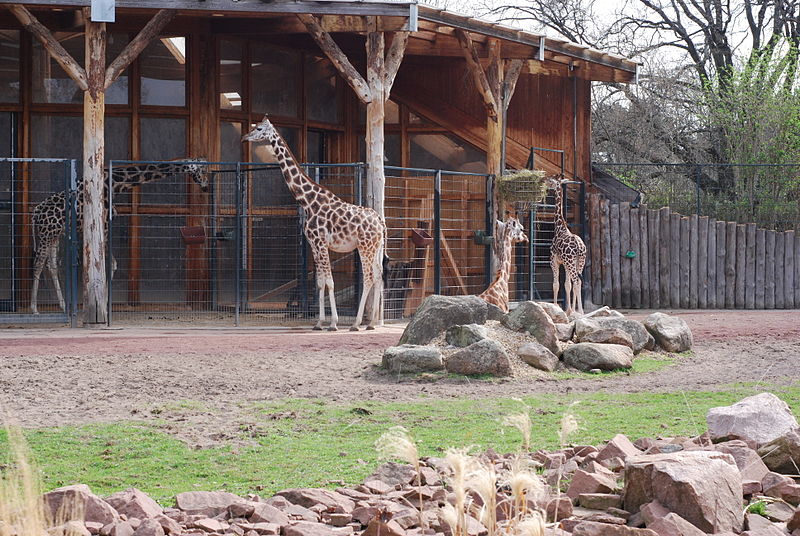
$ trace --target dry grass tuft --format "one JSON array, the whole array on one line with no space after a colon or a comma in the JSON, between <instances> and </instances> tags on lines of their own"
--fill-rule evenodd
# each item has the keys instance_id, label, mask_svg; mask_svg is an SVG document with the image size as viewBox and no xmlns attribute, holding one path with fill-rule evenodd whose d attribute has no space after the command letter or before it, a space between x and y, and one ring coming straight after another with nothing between
<instances>
[{"instance_id":1,"label":"dry grass tuft","mask_svg":"<svg viewBox=\"0 0 800 536\"><path fill-rule=\"evenodd\" d=\"M530 444L532 423L528 413L522 413L518 414L506 415L502 420L502 424L516 428L521 432L523 441L522 444L522 448L523 452L530 452Z\"/></svg>"},{"instance_id":2,"label":"dry grass tuft","mask_svg":"<svg viewBox=\"0 0 800 536\"><path fill-rule=\"evenodd\" d=\"M416 472L420 508L419 512L420 520L420 526L424 529L426 526L423 514L423 503L420 464L417 445L407 430L401 426L396 426L391 428L379 437L375 444L375 447L380 457L386 459L398 459L410 464L413 466Z\"/></svg>"}]
</instances>

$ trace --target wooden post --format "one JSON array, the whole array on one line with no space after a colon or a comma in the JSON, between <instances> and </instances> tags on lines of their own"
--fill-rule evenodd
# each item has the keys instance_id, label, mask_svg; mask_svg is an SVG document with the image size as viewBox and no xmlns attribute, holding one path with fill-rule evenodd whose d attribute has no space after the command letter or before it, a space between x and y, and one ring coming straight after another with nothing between
<instances>
[{"instance_id":1,"label":"wooden post","mask_svg":"<svg viewBox=\"0 0 800 536\"><path fill-rule=\"evenodd\" d=\"M800 307L800 235L796 235L794 238L795 240L795 244L794 249L795 253L794 268L794 299L795 307Z\"/></svg>"},{"instance_id":2,"label":"wooden post","mask_svg":"<svg viewBox=\"0 0 800 536\"><path fill-rule=\"evenodd\" d=\"M766 231L765 284L765 309L775 309L775 303L775 231Z\"/></svg>"},{"instance_id":3,"label":"wooden post","mask_svg":"<svg viewBox=\"0 0 800 536\"><path fill-rule=\"evenodd\" d=\"M610 227L611 257L612 283L612 303L614 308L621 308L622 300L620 262L620 204L612 204L610 207Z\"/></svg>"},{"instance_id":4,"label":"wooden post","mask_svg":"<svg viewBox=\"0 0 800 536\"><path fill-rule=\"evenodd\" d=\"M669 206L660 208L659 223L660 227L659 232L659 267L660 293L660 307L667 308L671 305L670 285L671 281L670 272L670 266L671 218Z\"/></svg>"},{"instance_id":5,"label":"wooden post","mask_svg":"<svg viewBox=\"0 0 800 536\"><path fill-rule=\"evenodd\" d=\"M630 234L629 249L635 253L635 257L630 260L631 277L630 306L634 308L642 308L641 283L642 276L641 251L641 243L639 230L640 216L640 208L632 208L630 211L630 226L629 230Z\"/></svg>"},{"instance_id":6,"label":"wooden post","mask_svg":"<svg viewBox=\"0 0 800 536\"><path fill-rule=\"evenodd\" d=\"M619 203L619 226L620 230L619 239L619 254L618 256L621 269L621 305L624 307L631 307L631 296L632 282L631 277L632 273L631 260L625 255L630 249L630 226L631 214L630 203Z\"/></svg>"},{"instance_id":7,"label":"wooden post","mask_svg":"<svg viewBox=\"0 0 800 536\"><path fill-rule=\"evenodd\" d=\"M660 284L660 265L659 252L660 211L651 209L647 211L648 225L648 234L649 262L650 268L649 277L649 284L650 302L648 306L657 309L661 307Z\"/></svg>"},{"instance_id":8,"label":"wooden post","mask_svg":"<svg viewBox=\"0 0 800 536\"><path fill-rule=\"evenodd\" d=\"M785 248L784 239L785 235L781 232L775 231L775 273L774 277L775 297L775 309L782 309L785 307L784 290L784 262Z\"/></svg>"},{"instance_id":9,"label":"wooden post","mask_svg":"<svg viewBox=\"0 0 800 536\"><path fill-rule=\"evenodd\" d=\"M600 224L600 198L599 194L587 194L589 214L590 240L589 248L591 259L591 276L592 302L596 304L602 303L602 297L601 293L602 283L601 241Z\"/></svg>"},{"instance_id":10,"label":"wooden post","mask_svg":"<svg viewBox=\"0 0 800 536\"><path fill-rule=\"evenodd\" d=\"M789 309L794 308L798 306L794 299L794 291L796 282L795 277L795 234L794 230L785 231L785 280L784 285L785 303L785 307Z\"/></svg>"},{"instance_id":11,"label":"wooden post","mask_svg":"<svg viewBox=\"0 0 800 536\"><path fill-rule=\"evenodd\" d=\"M670 306L673 308L680 308L680 286L681 270L680 259L681 231L680 226L681 216L678 214L670 214L670 240L669 244L670 248L669 254L670 266Z\"/></svg>"},{"instance_id":12,"label":"wooden post","mask_svg":"<svg viewBox=\"0 0 800 536\"><path fill-rule=\"evenodd\" d=\"M367 52L367 80L371 94L373 98L367 105L366 132L367 175L366 195L367 205L383 216L385 176L384 171L384 125L385 111L384 88L385 75L384 52L385 45L383 32L372 31L367 34L366 48Z\"/></svg>"},{"instance_id":13,"label":"wooden post","mask_svg":"<svg viewBox=\"0 0 800 536\"><path fill-rule=\"evenodd\" d=\"M651 305L651 296L652 290L651 286L650 263L650 252L648 236L648 217L649 211L646 205L640 205L639 209L640 213L639 223L640 255L641 277L641 307L649 309Z\"/></svg>"},{"instance_id":14,"label":"wooden post","mask_svg":"<svg viewBox=\"0 0 800 536\"><path fill-rule=\"evenodd\" d=\"M690 248L690 222L689 217L681 217L680 222L680 308L686 309L690 308L690 267L691 263Z\"/></svg>"},{"instance_id":15,"label":"wooden post","mask_svg":"<svg viewBox=\"0 0 800 536\"><path fill-rule=\"evenodd\" d=\"M726 240L726 222L722 221L716 221L716 246L717 244L716 273L717 284L716 293L716 306L722 310L726 307L725 300L726 292L725 294L726 274L725 275L727 243Z\"/></svg>"},{"instance_id":16,"label":"wooden post","mask_svg":"<svg viewBox=\"0 0 800 536\"><path fill-rule=\"evenodd\" d=\"M698 219L698 245L697 250L698 260L697 264L698 270L698 308L703 309L708 308L708 217L703 216Z\"/></svg>"},{"instance_id":17,"label":"wooden post","mask_svg":"<svg viewBox=\"0 0 800 536\"><path fill-rule=\"evenodd\" d=\"M745 255L746 259L745 274L745 309L754 309L755 305L755 293L756 247L755 243L756 239L756 223L746 224L746 238Z\"/></svg>"},{"instance_id":18,"label":"wooden post","mask_svg":"<svg viewBox=\"0 0 800 536\"><path fill-rule=\"evenodd\" d=\"M611 256L610 217L610 204L608 199L603 199L600 208L601 215L602 257L602 275L603 279L602 290L602 304L611 306L613 303L613 282Z\"/></svg>"},{"instance_id":19,"label":"wooden post","mask_svg":"<svg viewBox=\"0 0 800 536\"><path fill-rule=\"evenodd\" d=\"M690 271L689 278L689 302L688 307L692 309L697 309L699 300L699 252L698 243L699 239L698 234L698 214L692 214L689 220L689 267Z\"/></svg>"},{"instance_id":20,"label":"wooden post","mask_svg":"<svg viewBox=\"0 0 800 536\"><path fill-rule=\"evenodd\" d=\"M746 228L744 224L738 224L736 227L736 247L735 284L734 307L737 309L745 309L745 293L746 261L745 257L746 251Z\"/></svg>"},{"instance_id":21,"label":"wooden post","mask_svg":"<svg viewBox=\"0 0 800 536\"><path fill-rule=\"evenodd\" d=\"M725 308L732 309L735 305L735 286L736 264L736 222L726 222L726 247L725 270Z\"/></svg>"},{"instance_id":22,"label":"wooden post","mask_svg":"<svg viewBox=\"0 0 800 536\"><path fill-rule=\"evenodd\" d=\"M755 272L755 309L764 309L766 304L766 285L765 281L766 273L766 233L765 229L757 229L755 242L756 252L755 261L756 259Z\"/></svg>"},{"instance_id":23,"label":"wooden post","mask_svg":"<svg viewBox=\"0 0 800 536\"><path fill-rule=\"evenodd\" d=\"M717 257L716 224L716 219L709 219L708 230L708 247L707 260L708 266L707 270L708 276L708 289L707 293L708 307L712 309L718 307L716 297L717 272L716 261Z\"/></svg>"}]
</instances>

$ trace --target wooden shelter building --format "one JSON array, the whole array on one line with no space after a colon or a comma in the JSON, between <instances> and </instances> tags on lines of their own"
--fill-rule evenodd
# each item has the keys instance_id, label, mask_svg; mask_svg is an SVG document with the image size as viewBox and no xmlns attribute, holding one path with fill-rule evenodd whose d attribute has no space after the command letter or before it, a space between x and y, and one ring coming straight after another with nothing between
<instances>
[{"instance_id":1,"label":"wooden shelter building","mask_svg":"<svg viewBox=\"0 0 800 536\"><path fill-rule=\"evenodd\" d=\"M590 178L591 81L635 82L637 66L629 60L586 47L416 4L415 0L171 0L115 0L115 22L93 22L89 0L0 1L0 156L79 158L87 190L84 214L84 280L102 284L104 259L101 181L103 165L111 159L162 160L195 157L228 162L266 162L270 157L261 146L240 143L241 134L268 113L301 162L368 162L367 203L383 211L384 183L383 165L489 173L525 166L532 146L564 150L567 175L586 181ZM192 224L192 205L205 203L205 195L187 179L184 204L159 203L157 186L132 193L132 204L141 215L185 213ZM61 189L25 167L16 185L15 210L26 216L48 190ZM105 320L101 285L88 285L83 298L88 322ZM22 271L30 270L31 232L22 232L15 244ZM536 165L556 173L559 161L542 156Z\"/></svg>"}]
</instances>

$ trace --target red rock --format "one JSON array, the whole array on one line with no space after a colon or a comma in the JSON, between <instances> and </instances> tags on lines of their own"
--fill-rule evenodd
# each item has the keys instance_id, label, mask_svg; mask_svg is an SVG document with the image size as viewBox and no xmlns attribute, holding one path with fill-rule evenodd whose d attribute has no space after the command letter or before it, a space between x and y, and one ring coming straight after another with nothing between
<instances>
[{"instance_id":1,"label":"red rock","mask_svg":"<svg viewBox=\"0 0 800 536\"><path fill-rule=\"evenodd\" d=\"M800 504L800 485L796 484L793 479L776 473L768 473L762 481L762 489L764 494L773 497L781 499L791 504L796 505Z\"/></svg>"},{"instance_id":2,"label":"red rock","mask_svg":"<svg viewBox=\"0 0 800 536\"><path fill-rule=\"evenodd\" d=\"M714 448L718 451L727 453L732 455L740 471L742 480L756 480L761 481L769 471L768 467L764 463L756 451L748 446L744 441L735 440L717 444Z\"/></svg>"},{"instance_id":3,"label":"red rock","mask_svg":"<svg viewBox=\"0 0 800 536\"><path fill-rule=\"evenodd\" d=\"M337 488L335 491L356 501L365 500L369 500L372 494L363 492L348 488Z\"/></svg>"},{"instance_id":4,"label":"red rock","mask_svg":"<svg viewBox=\"0 0 800 536\"><path fill-rule=\"evenodd\" d=\"M590 521L583 521L576 525L572 533L573 536L658 536L657 533L649 529L634 528L623 525L615 525Z\"/></svg>"},{"instance_id":5,"label":"red rock","mask_svg":"<svg viewBox=\"0 0 800 536\"><path fill-rule=\"evenodd\" d=\"M371 475L366 480L379 480L391 486L399 485L403 486L416 481L416 471L411 465L392 462L388 462L383 464Z\"/></svg>"},{"instance_id":6,"label":"red rock","mask_svg":"<svg viewBox=\"0 0 800 536\"><path fill-rule=\"evenodd\" d=\"M134 536L165 536L165 532L158 520L154 519L146 519L141 522L139 526L135 529Z\"/></svg>"},{"instance_id":7,"label":"red rock","mask_svg":"<svg viewBox=\"0 0 800 536\"><path fill-rule=\"evenodd\" d=\"M398 524L394 520L382 521L379 517L375 517L369 522L367 527L362 534L362 536L405 536L405 530ZM291 536L293 535L286 534L283 536Z\"/></svg>"},{"instance_id":8,"label":"red rock","mask_svg":"<svg viewBox=\"0 0 800 536\"><path fill-rule=\"evenodd\" d=\"M81 512L81 521L92 521L105 525L117 523L120 519L118 512L109 504L91 492L90 488L83 484L63 487L44 494L43 499L45 503L49 508L52 518L66 521L77 518Z\"/></svg>"},{"instance_id":9,"label":"red rock","mask_svg":"<svg viewBox=\"0 0 800 536\"><path fill-rule=\"evenodd\" d=\"M791 506L783 502L777 501L773 502L768 502L765 507L766 511L765 516L772 521L779 522L788 522L793 516L795 509Z\"/></svg>"},{"instance_id":10,"label":"red rock","mask_svg":"<svg viewBox=\"0 0 800 536\"><path fill-rule=\"evenodd\" d=\"M566 497L562 497L558 498L553 498L546 502L544 510L545 512L546 519L550 521L560 521L573 515L573 508L572 501Z\"/></svg>"},{"instance_id":11,"label":"red rock","mask_svg":"<svg viewBox=\"0 0 800 536\"><path fill-rule=\"evenodd\" d=\"M73 520L57 526L47 529L46 534L53 536L90 536L91 534L82 521Z\"/></svg>"},{"instance_id":12,"label":"red rock","mask_svg":"<svg viewBox=\"0 0 800 536\"><path fill-rule=\"evenodd\" d=\"M252 513L248 519L252 523L273 523L281 526L289 524L289 516L281 510L267 503L259 503L254 508Z\"/></svg>"},{"instance_id":13,"label":"red rock","mask_svg":"<svg viewBox=\"0 0 800 536\"><path fill-rule=\"evenodd\" d=\"M214 532L221 533L228 528L229 524L216 519L207 518L203 518L193 522L192 525L193 528L197 528L206 532Z\"/></svg>"},{"instance_id":14,"label":"red rock","mask_svg":"<svg viewBox=\"0 0 800 536\"><path fill-rule=\"evenodd\" d=\"M231 493L218 491L213 492L203 491L193 491L180 493L176 495L176 507L189 515L201 515L207 517L214 517L222 513L228 512L229 509L233 504L244 501L240 497Z\"/></svg>"},{"instance_id":15,"label":"red rock","mask_svg":"<svg viewBox=\"0 0 800 536\"><path fill-rule=\"evenodd\" d=\"M281 526L273 523L240 523L239 526L246 531L245 536L251 532L256 535L266 535L271 536L280 534L281 530Z\"/></svg>"},{"instance_id":16,"label":"red rock","mask_svg":"<svg viewBox=\"0 0 800 536\"><path fill-rule=\"evenodd\" d=\"M800 530L800 508L797 508L794 512L792 516L787 522L787 529L790 533L796 530Z\"/></svg>"},{"instance_id":17,"label":"red rock","mask_svg":"<svg viewBox=\"0 0 800 536\"><path fill-rule=\"evenodd\" d=\"M304 521L300 521L300 522L286 526L283 530L283 536L334 536L336 533L333 528L328 525Z\"/></svg>"},{"instance_id":18,"label":"red rock","mask_svg":"<svg viewBox=\"0 0 800 536\"><path fill-rule=\"evenodd\" d=\"M129 488L129 489L116 493L106 498L105 501L108 503L120 513L131 517L135 517L143 520L153 518L162 513L163 509L158 503L143 492L135 488Z\"/></svg>"},{"instance_id":19,"label":"red rock","mask_svg":"<svg viewBox=\"0 0 800 536\"><path fill-rule=\"evenodd\" d=\"M660 536L704 536L707 534L702 531L678 515L670 512L666 516L656 519L646 527L656 532Z\"/></svg>"},{"instance_id":20,"label":"red rock","mask_svg":"<svg viewBox=\"0 0 800 536\"><path fill-rule=\"evenodd\" d=\"M435 469L424 466L420 466L420 472L423 484L433 486L441 485L443 480L441 476Z\"/></svg>"},{"instance_id":21,"label":"red rock","mask_svg":"<svg viewBox=\"0 0 800 536\"><path fill-rule=\"evenodd\" d=\"M240 502L233 503L229 508L229 513L232 518L249 518L253 513L255 509L259 504L264 504L257 501L247 500L243 500Z\"/></svg>"},{"instance_id":22,"label":"red rock","mask_svg":"<svg viewBox=\"0 0 800 536\"><path fill-rule=\"evenodd\" d=\"M575 501L580 494L591 493L610 493L616 490L616 482L610 477L597 473L591 473L581 470L579 470L574 473L566 495Z\"/></svg>"},{"instance_id":23,"label":"red rock","mask_svg":"<svg viewBox=\"0 0 800 536\"><path fill-rule=\"evenodd\" d=\"M586 493L578 495L578 504L584 508L599 510L606 510L609 508L617 508L621 506L622 502L622 498L619 494L596 493Z\"/></svg>"},{"instance_id":24,"label":"red rock","mask_svg":"<svg viewBox=\"0 0 800 536\"><path fill-rule=\"evenodd\" d=\"M623 434L618 434L603 447L599 451L597 457L597 461L601 461L616 457L620 458L624 460L629 456L633 456L641 454L641 451L635 447L633 443Z\"/></svg>"},{"instance_id":25,"label":"red rock","mask_svg":"<svg viewBox=\"0 0 800 536\"><path fill-rule=\"evenodd\" d=\"M786 536L786 533L775 526L771 525L760 528L756 530L749 530L742 533L742 536Z\"/></svg>"},{"instance_id":26,"label":"red rock","mask_svg":"<svg viewBox=\"0 0 800 536\"><path fill-rule=\"evenodd\" d=\"M762 484L760 481L752 480L743 480L742 482L743 496L751 495L762 492Z\"/></svg>"},{"instance_id":27,"label":"red rock","mask_svg":"<svg viewBox=\"0 0 800 536\"><path fill-rule=\"evenodd\" d=\"M656 520L664 517L670 513L670 511L657 501L653 501L641 506L640 511L645 524L648 526Z\"/></svg>"},{"instance_id":28,"label":"red rock","mask_svg":"<svg viewBox=\"0 0 800 536\"><path fill-rule=\"evenodd\" d=\"M121 521L116 523L111 524L110 530L107 532L108 536L133 536L134 530L131 526L127 521ZM101 530L101 534L103 534L103 530Z\"/></svg>"},{"instance_id":29,"label":"red rock","mask_svg":"<svg viewBox=\"0 0 800 536\"><path fill-rule=\"evenodd\" d=\"M349 524L353 519L351 514L341 513L332 513L326 516L326 521L330 524L335 527L343 527Z\"/></svg>"},{"instance_id":30,"label":"red rock","mask_svg":"<svg viewBox=\"0 0 800 536\"><path fill-rule=\"evenodd\" d=\"M264 503L274 506L288 515L292 519L302 520L312 522L319 522L319 515L305 507L291 503L285 497L275 496L264 501Z\"/></svg>"},{"instance_id":31,"label":"red rock","mask_svg":"<svg viewBox=\"0 0 800 536\"><path fill-rule=\"evenodd\" d=\"M363 483L363 486L368 489L370 493L375 494L385 494L396 490L395 486L391 485L379 480L368 480Z\"/></svg>"},{"instance_id":32,"label":"red rock","mask_svg":"<svg viewBox=\"0 0 800 536\"><path fill-rule=\"evenodd\" d=\"M103 525L102 523L87 521L86 523L85 521L85 526L90 533L90 534L95 535L99 534L101 529L102 529Z\"/></svg>"},{"instance_id":33,"label":"red rock","mask_svg":"<svg viewBox=\"0 0 800 536\"><path fill-rule=\"evenodd\" d=\"M313 488L299 488L278 491L275 495L284 497L292 503L306 508L310 508L316 504L322 504L327 508L339 512L350 513L355 507L355 502L349 498L333 491Z\"/></svg>"},{"instance_id":34,"label":"red rock","mask_svg":"<svg viewBox=\"0 0 800 536\"><path fill-rule=\"evenodd\" d=\"M625 525L625 519L605 513L601 512L597 512L588 515L582 518L585 521L598 522L613 525Z\"/></svg>"},{"instance_id":35,"label":"red rock","mask_svg":"<svg viewBox=\"0 0 800 536\"><path fill-rule=\"evenodd\" d=\"M372 506L367 507L358 507L353 510L352 514L352 518L357 521L362 525L365 526L378 514L379 508Z\"/></svg>"}]
</instances>

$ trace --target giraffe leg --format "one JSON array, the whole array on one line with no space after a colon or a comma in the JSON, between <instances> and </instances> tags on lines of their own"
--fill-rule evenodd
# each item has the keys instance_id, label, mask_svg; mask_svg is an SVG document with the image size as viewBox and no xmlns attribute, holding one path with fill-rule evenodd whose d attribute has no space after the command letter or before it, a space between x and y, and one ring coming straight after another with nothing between
<instances>
[{"instance_id":1,"label":"giraffe leg","mask_svg":"<svg viewBox=\"0 0 800 536\"><path fill-rule=\"evenodd\" d=\"M553 297L553 303L557 305L558 303L558 296L560 284L559 283L559 271L560 263L558 259L555 255L551 255L551 259L550 262L553 275L552 279Z\"/></svg>"},{"instance_id":2,"label":"giraffe leg","mask_svg":"<svg viewBox=\"0 0 800 536\"><path fill-rule=\"evenodd\" d=\"M328 328L329 331L337 331L338 317L336 305L335 300L334 283L332 275L329 275L326 281L326 285L328 289L330 305L331 309L331 322Z\"/></svg>"},{"instance_id":3,"label":"giraffe leg","mask_svg":"<svg viewBox=\"0 0 800 536\"><path fill-rule=\"evenodd\" d=\"M354 322L350 329L352 331L358 331L362 321L366 303L371 291L375 289L374 284L374 257L362 248L359 248L359 256L362 261L362 293Z\"/></svg>"},{"instance_id":4,"label":"giraffe leg","mask_svg":"<svg viewBox=\"0 0 800 536\"><path fill-rule=\"evenodd\" d=\"M572 285L572 279L567 272L565 279L565 289L567 308L565 312L568 317L572 312L573 307L572 298L572 294L573 290Z\"/></svg>"},{"instance_id":5,"label":"giraffe leg","mask_svg":"<svg viewBox=\"0 0 800 536\"><path fill-rule=\"evenodd\" d=\"M31 301L30 306L32 314L38 315L38 290L42 272L49 259L49 250L51 246L49 244L41 243L39 248L36 252L34 264L34 271L31 292Z\"/></svg>"},{"instance_id":6,"label":"giraffe leg","mask_svg":"<svg viewBox=\"0 0 800 536\"><path fill-rule=\"evenodd\" d=\"M574 288L576 307L578 314L583 315L582 296L581 290L582 288L582 280L578 277L576 277L574 283Z\"/></svg>"},{"instance_id":7,"label":"giraffe leg","mask_svg":"<svg viewBox=\"0 0 800 536\"><path fill-rule=\"evenodd\" d=\"M58 247L52 247L49 252L49 258L48 267L54 286L61 309L65 312L65 303L60 286L58 275L58 263L57 261Z\"/></svg>"},{"instance_id":8,"label":"giraffe leg","mask_svg":"<svg viewBox=\"0 0 800 536\"><path fill-rule=\"evenodd\" d=\"M325 295L326 279L325 268L327 256L319 247L313 247L312 250L316 271L316 280L318 293L319 313L318 320L312 329L317 330L322 330L322 324L325 320Z\"/></svg>"},{"instance_id":9,"label":"giraffe leg","mask_svg":"<svg viewBox=\"0 0 800 536\"><path fill-rule=\"evenodd\" d=\"M369 330L375 330L376 324L383 327L383 317L382 313L383 303L383 281L379 275L372 288L373 296L373 300L372 317L366 329Z\"/></svg>"}]
</instances>

